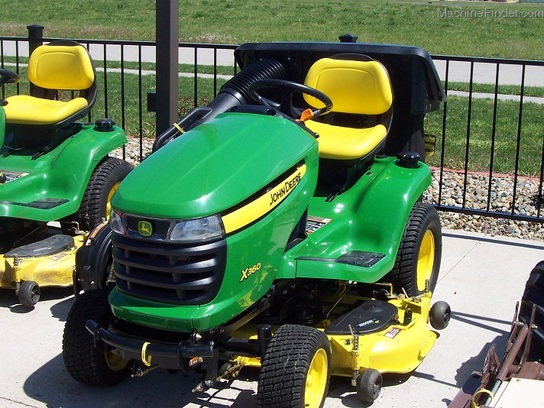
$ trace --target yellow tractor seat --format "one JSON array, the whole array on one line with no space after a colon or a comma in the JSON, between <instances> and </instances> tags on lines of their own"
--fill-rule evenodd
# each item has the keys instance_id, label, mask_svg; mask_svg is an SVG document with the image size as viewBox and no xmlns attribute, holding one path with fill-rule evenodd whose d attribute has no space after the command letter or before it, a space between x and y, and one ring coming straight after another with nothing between
<instances>
[{"instance_id":1,"label":"yellow tractor seat","mask_svg":"<svg viewBox=\"0 0 544 408\"><path fill-rule=\"evenodd\" d=\"M385 141L391 120L391 109L393 101L392 88L387 70L381 63L361 55L346 54L320 59L313 64L306 75L305 84L321 91L331 98L333 105L332 112L315 120L309 120L305 122L307 127L318 134L318 138L320 157L325 159L346 160L356 160L364 158L377 150ZM305 101L313 106L321 105L316 99L308 95L304 94ZM335 123L336 117L343 117L342 123ZM333 118L326 123L323 119L328 117Z\"/></svg>"},{"instance_id":2,"label":"yellow tractor seat","mask_svg":"<svg viewBox=\"0 0 544 408\"><path fill-rule=\"evenodd\" d=\"M30 57L28 67L28 78L36 91L31 95L17 95L6 98L7 104L4 106L7 124L54 127L70 123L88 114L94 103L96 95L95 70L88 52L83 46L75 42L64 41L40 46L33 51Z\"/></svg>"}]
</instances>

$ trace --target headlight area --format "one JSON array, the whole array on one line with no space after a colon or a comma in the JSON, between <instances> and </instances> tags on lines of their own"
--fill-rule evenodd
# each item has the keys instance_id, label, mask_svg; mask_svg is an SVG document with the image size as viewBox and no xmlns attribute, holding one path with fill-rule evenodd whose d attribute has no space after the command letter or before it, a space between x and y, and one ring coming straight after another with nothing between
<instances>
[{"instance_id":1,"label":"headlight area","mask_svg":"<svg viewBox=\"0 0 544 408\"><path fill-rule=\"evenodd\" d=\"M218 240L223 238L225 234L224 226L221 217L218 215L192 219L178 220L171 220L145 217L136 215L121 213L113 209L110 218L110 226L113 232L120 235L136 238L164 241L175 243L203 243Z\"/></svg>"},{"instance_id":2,"label":"headlight area","mask_svg":"<svg viewBox=\"0 0 544 408\"><path fill-rule=\"evenodd\" d=\"M187 243L192 242L205 242L222 238L224 234L224 229L222 221L219 215L209 216L209 217L186 220L176 221L173 226L169 234L169 240L175 242Z\"/></svg>"},{"instance_id":3,"label":"headlight area","mask_svg":"<svg viewBox=\"0 0 544 408\"><path fill-rule=\"evenodd\" d=\"M120 235L126 235L125 230L123 223L122 217L120 213L114 210L112 210L110 214L109 223L110 223L110 227L114 233L116 233Z\"/></svg>"}]
</instances>

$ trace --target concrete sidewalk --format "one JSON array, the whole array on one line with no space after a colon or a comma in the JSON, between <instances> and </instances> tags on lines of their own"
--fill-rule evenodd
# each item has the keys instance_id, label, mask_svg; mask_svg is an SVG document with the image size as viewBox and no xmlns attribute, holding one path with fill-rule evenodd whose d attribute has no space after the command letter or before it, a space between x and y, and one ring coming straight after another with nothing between
<instances>
[{"instance_id":1,"label":"concrete sidewalk","mask_svg":"<svg viewBox=\"0 0 544 408\"><path fill-rule=\"evenodd\" d=\"M537 262L544 259L544 243L503 238L445 230L441 274L433 300L446 300L454 312L448 329L442 331L435 347L419 367L409 376L384 376L385 386L372 407L446 407L473 370L480 370L486 351L492 342L497 342L501 353L508 335L516 303L521 297L528 275ZM201 394L192 394L191 389L197 382L195 375L170 374L163 370L157 370L142 378L127 380L115 388L100 389L84 386L73 381L64 369L61 352L62 333L66 317L73 302L70 290L47 291L34 310L28 312L19 305L13 291L1 290L0 295L0 364L0 407L61 407L65 408L98 407L219 407L224 406L251 407L256 405L256 383L258 372L254 370L241 371L242 377L230 385ZM348 379L333 379L325 407L362 407Z\"/></svg>"},{"instance_id":2,"label":"concrete sidewalk","mask_svg":"<svg viewBox=\"0 0 544 408\"><path fill-rule=\"evenodd\" d=\"M438 57L434 61L438 73L441 79L445 80L446 70L449 82L470 82L472 76L473 83L487 83L494 84L497 78L497 69L499 70L498 83L502 85L520 85L523 77L525 86L531 86L540 87L544 86L544 66L528 66L524 73L522 65L511 63L478 62L472 63L468 61L452 61L448 63ZM105 59L118 62L122 56L124 61L156 62L156 52L154 46L125 45L122 49L119 45L110 44L105 47L99 44L90 44L90 53L95 61L101 61ZM234 53L232 49L195 48L187 45L187 47L180 47L178 54L178 63L193 65L196 60L199 65L233 66L235 62ZM29 51L27 42L20 42L18 50L15 41L4 40L3 45L3 55L8 56L28 56Z\"/></svg>"}]
</instances>

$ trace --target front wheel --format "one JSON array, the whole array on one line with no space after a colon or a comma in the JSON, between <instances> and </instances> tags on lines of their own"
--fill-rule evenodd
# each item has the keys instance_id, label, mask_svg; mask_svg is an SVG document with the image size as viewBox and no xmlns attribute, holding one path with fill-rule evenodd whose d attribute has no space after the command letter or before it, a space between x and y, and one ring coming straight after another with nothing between
<instances>
[{"instance_id":1,"label":"front wheel","mask_svg":"<svg viewBox=\"0 0 544 408\"><path fill-rule=\"evenodd\" d=\"M64 329L62 349L63 360L66 369L73 379L84 384L101 387L116 385L128 376L131 362L111 352L102 353L95 348L93 336L85 329L85 324L90 318L103 326L107 327L112 317L108 301L109 289L97 289L82 293L75 301L68 315Z\"/></svg>"},{"instance_id":2,"label":"front wheel","mask_svg":"<svg viewBox=\"0 0 544 408\"><path fill-rule=\"evenodd\" d=\"M258 385L258 407L301 407L317 408L323 406L328 391L331 361L331 352L329 340L324 333L311 327L298 325L283 325L276 331L267 348L262 362Z\"/></svg>"},{"instance_id":3,"label":"front wheel","mask_svg":"<svg viewBox=\"0 0 544 408\"><path fill-rule=\"evenodd\" d=\"M394 267L381 281L393 283L393 288L396 293L406 292L409 296L416 296L424 293L428 282L428 290L433 292L438 279L441 258L442 240L440 218L435 208L429 204L417 203L410 214L397 254Z\"/></svg>"}]
</instances>

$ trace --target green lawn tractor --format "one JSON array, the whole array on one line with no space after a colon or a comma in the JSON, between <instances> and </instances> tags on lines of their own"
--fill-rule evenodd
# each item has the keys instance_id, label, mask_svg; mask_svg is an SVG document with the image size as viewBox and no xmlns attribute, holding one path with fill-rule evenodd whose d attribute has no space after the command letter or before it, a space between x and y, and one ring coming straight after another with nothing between
<instances>
[{"instance_id":1,"label":"green lawn tractor","mask_svg":"<svg viewBox=\"0 0 544 408\"><path fill-rule=\"evenodd\" d=\"M108 119L99 120L92 124L79 122L92 108L96 94L95 70L88 52L83 46L71 41L57 41L37 48L30 56L28 70L31 95L14 95L1 100L0 121L0 288L15 289L22 306L33 307L40 297L40 286L72 286L76 250L83 244L86 234L104 220L109 213L109 201L122 180L133 167L126 161L107 156L110 152L126 143L126 135ZM19 82L19 74L2 69L0 73L0 85Z\"/></svg>"},{"instance_id":2,"label":"green lawn tractor","mask_svg":"<svg viewBox=\"0 0 544 408\"><path fill-rule=\"evenodd\" d=\"M68 374L81 383L110 387L129 375L140 376L158 367L185 372L194 369L204 374L201 384L195 384L195 391L206 390L220 380L234 378L244 366L260 367L257 400L261 407L319 407L324 404L331 375L349 378L363 403L373 403L380 391L383 373L408 373L414 370L434 345L437 335L428 325L440 330L448 325L450 310L446 302L430 303L437 282L441 257L441 228L436 209L420 200L431 181L430 169L424 164L425 144L422 121L426 113L437 108L445 96L430 56L418 47L346 43L283 43L242 45L234 52L241 71L223 86L216 98L207 106L196 108L155 140L154 152L123 181L113 198L109 227L104 227L78 252L77 281L86 290L75 302L67 318L63 339L63 358Z\"/></svg>"}]
</instances>

